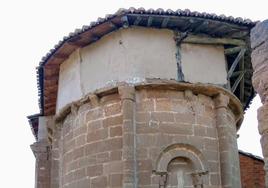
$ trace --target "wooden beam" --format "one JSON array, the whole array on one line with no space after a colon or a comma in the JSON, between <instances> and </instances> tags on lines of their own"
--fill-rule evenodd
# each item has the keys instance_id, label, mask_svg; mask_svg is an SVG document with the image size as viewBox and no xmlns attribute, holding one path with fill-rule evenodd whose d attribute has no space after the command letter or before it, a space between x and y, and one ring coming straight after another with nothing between
<instances>
[{"instance_id":1,"label":"wooden beam","mask_svg":"<svg viewBox=\"0 0 268 188\"><path fill-rule=\"evenodd\" d=\"M208 37L193 35L188 35L183 41L183 42L188 43L205 44L215 44L228 45L245 46L246 44L243 40L227 38L216 38Z\"/></svg>"},{"instance_id":2,"label":"wooden beam","mask_svg":"<svg viewBox=\"0 0 268 188\"><path fill-rule=\"evenodd\" d=\"M168 23L170 19L171 18L167 17L163 19L161 26L161 28L166 28Z\"/></svg>"},{"instance_id":3,"label":"wooden beam","mask_svg":"<svg viewBox=\"0 0 268 188\"><path fill-rule=\"evenodd\" d=\"M198 33L199 32L204 28L208 26L209 22L210 21L206 20L204 21L197 26L194 30L193 33Z\"/></svg>"},{"instance_id":4,"label":"wooden beam","mask_svg":"<svg viewBox=\"0 0 268 188\"><path fill-rule=\"evenodd\" d=\"M114 29L117 29L118 27L113 21L109 21L109 26Z\"/></svg>"},{"instance_id":5,"label":"wooden beam","mask_svg":"<svg viewBox=\"0 0 268 188\"><path fill-rule=\"evenodd\" d=\"M148 19L147 23L147 27L150 27L152 25L153 17L151 15Z\"/></svg>"},{"instance_id":6,"label":"wooden beam","mask_svg":"<svg viewBox=\"0 0 268 188\"><path fill-rule=\"evenodd\" d=\"M232 73L231 78L234 77L238 76L244 71L235 71L237 72L233 72L233 75Z\"/></svg>"},{"instance_id":7,"label":"wooden beam","mask_svg":"<svg viewBox=\"0 0 268 188\"><path fill-rule=\"evenodd\" d=\"M210 35L214 35L221 30L226 27L224 24L220 23L220 25L215 28L215 29L210 31L209 33Z\"/></svg>"},{"instance_id":8,"label":"wooden beam","mask_svg":"<svg viewBox=\"0 0 268 188\"><path fill-rule=\"evenodd\" d=\"M251 72L253 71L249 69L244 69L243 71L241 70L233 72L233 75L232 73L231 77L235 77L240 75L241 72L246 72L244 73ZM246 83L246 80L245 81Z\"/></svg>"},{"instance_id":9,"label":"wooden beam","mask_svg":"<svg viewBox=\"0 0 268 188\"><path fill-rule=\"evenodd\" d=\"M229 48L225 49L224 51L225 55L230 55L236 53L237 53L244 47L238 46L237 47Z\"/></svg>"},{"instance_id":10,"label":"wooden beam","mask_svg":"<svg viewBox=\"0 0 268 188\"><path fill-rule=\"evenodd\" d=\"M184 39L188 36L188 32L185 32L183 33L175 31L175 37L176 45L179 46L180 45L183 40L184 42Z\"/></svg>"},{"instance_id":11,"label":"wooden beam","mask_svg":"<svg viewBox=\"0 0 268 188\"><path fill-rule=\"evenodd\" d=\"M140 16L138 17L137 17L133 24L135 25L139 25L139 24L142 19L142 17Z\"/></svg>"},{"instance_id":12,"label":"wooden beam","mask_svg":"<svg viewBox=\"0 0 268 188\"><path fill-rule=\"evenodd\" d=\"M232 92L234 93L237 88L238 85L244 76L244 72L243 72L241 73L240 74L238 78L237 78L231 89Z\"/></svg>"},{"instance_id":13,"label":"wooden beam","mask_svg":"<svg viewBox=\"0 0 268 188\"><path fill-rule=\"evenodd\" d=\"M243 56L244 56L246 49L242 48L244 49L241 49L238 55L232 64L229 70L227 76L228 81L229 79L233 73L233 72L235 69L238 63Z\"/></svg>"},{"instance_id":14,"label":"wooden beam","mask_svg":"<svg viewBox=\"0 0 268 188\"><path fill-rule=\"evenodd\" d=\"M243 104L244 100L244 90L245 82L244 84L245 79L244 76L243 76L240 83L240 100ZM244 64L244 57L243 55L239 64L239 69L245 73L244 70L245 69Z\"/></svg>"},{"instance_id":15,"label":"wooden beam","mask_svg":"<svg viewBox=\"0 0 268 188\"><path fill-rule=\"evenodd\" d=\"M194 22L194 21L195 20L191 19L186 23L183 25L185 26L179 29L182 30L184 32L188 30L189 30L189 29Z\"/></svg>"},{"instance_id":16,"label":"wooden beam","mask_svg":"<svg viewBox=\"0 0 268 188\"><path fill-rule=\"evenodd\" d=\"M129 23L128 18L127 16L123 16L121 19L123 27L124 28L128 28L129 27Z\"/></svg>"},{"instance_id":17,"label":"wooden beam","mask_svg":"<svg viewBox=\"0 0 268 188\"><path fill-rule=\"evenodd\" d=\"M96 34L92 33L91 34L90 40L95 41L99 40L100 38L101 37Z\"/></svg>"}]
</instances>

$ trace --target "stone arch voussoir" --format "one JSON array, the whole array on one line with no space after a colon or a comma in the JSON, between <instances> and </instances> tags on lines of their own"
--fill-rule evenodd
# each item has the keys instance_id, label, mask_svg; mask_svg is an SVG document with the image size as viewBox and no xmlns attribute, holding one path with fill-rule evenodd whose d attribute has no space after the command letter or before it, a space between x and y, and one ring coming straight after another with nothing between
<instances>
[{"instance_id":1,"label":"stone arch voussoir","mask_svg":"<svg viewBox=\"0 0 268 188\"><path fill-rule=\"evenodd\" d=\"M209 171L208 167L207 162L202 153L195 147L191 145L187 144L181 144L177 143L179 144L173 144L165 148L160 154L155 165L154 169L156 172L163 173L167 172L167 170L168 166L171 161L172 160L178 157L183 157L189 159L193 164L196 171L208 172Z\"/></svg>"}]
</instances>

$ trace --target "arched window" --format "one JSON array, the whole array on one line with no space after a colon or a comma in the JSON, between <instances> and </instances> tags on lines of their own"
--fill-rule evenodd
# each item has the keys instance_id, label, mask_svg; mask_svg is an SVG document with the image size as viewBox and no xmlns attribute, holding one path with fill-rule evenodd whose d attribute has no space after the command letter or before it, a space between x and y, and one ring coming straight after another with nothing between
<instances>
[{"instance_id":1,"label":"arched window","mask_svg":"<svg viewBox=\"0 0 268 188\"><path fill-rule=\"evenodd\" d=\"M186 187L201 188L207 184L206 178L204 176L208 173L207 164L205 159L200 151L194 147L188 144L174 144L170 146L163 150L158 159L155 168L155 173L161 176L159 185L163 188L182 188Z\"/></svg>"}]
</instances>

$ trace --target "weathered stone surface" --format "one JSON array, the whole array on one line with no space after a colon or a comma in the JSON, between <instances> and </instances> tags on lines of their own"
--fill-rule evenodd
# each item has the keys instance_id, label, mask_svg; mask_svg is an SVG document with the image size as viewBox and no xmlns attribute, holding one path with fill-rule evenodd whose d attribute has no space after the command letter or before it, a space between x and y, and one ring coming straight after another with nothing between
<instances>
[{"instance_id":1,"label":"weathered stone surface","mask_svg":"<svg viewBox=\"0 0 268 188\"><path fill-rule=\"evenodd\" d=\"M253 48L253 49L262 44L263 42L268 40L268 20L264 20L266 21L260 22L251 30L251 48Z\"/></svg>"},{"instance_id":2,"label":"weathered stone surface","mask_svg":"<svg viewBox=\"0 0 268 188\"><path fill-rule=\"evenodd\" d=\"M264 104L266 105L261 106L258 110L257 119L258 117L258 129L260 134L262 135L266 132L268 131L268 103Z\"/></svg>"},{"instance_id":3,"label":"weathered stone surface","mask_svg":"<svg viewBox=\"0 0 268 188\"><path fill-rule=\"evenodd\" d=\"M267 147L268 143L267 135L268 131L268 75L268 37L268 20L259 23L252 29L251 34L251 47L253 48L252 57L252 63L254 70L252 81L254 89L257 91L261 99L263 106L258 109L258 128L259 132L262 136L261 137L261 142L264 158L268 157ZM266 173L265 187L268 187L268 168L264 168ZM265 161L265 166L267 166L267 161Z\"/></svg>"},{"instance_id":4,"label":"weathered stone surface","mask_svg":"<svg viewBox=\"0 0 268 188\"><path fill-rule=\"evenodd\" d=\"M59 172L52 182L60 181L59 188L72 187L133 187L134 183L139 187L158 187L166 181L167 185L177 184L177 173L182 169L185 185L193 186L192 172L199 172L204 186L211 188L220 186L221 174L232 174L224 176L225 180L231 177L230 183L235 186L239 184L236 176L238 176L236 155L231 154L237 152L236 140L235 117L228 106L229 98L222 95L216 99L202 94L196 95L192 91L178 92L170 90L152 89L144 89L136 90L132 87L120 86L119 91L120 95L112 94L112 97L99 98L94 104L84 104L74 113L69 114L61 125L62 129L53 149L57 168L54 173ZM164 155L172 157L162 159ZM168 165L175 159L174 165ZM166 171L157 171L160 167ZM164 173L169 173L170 180Z\"/></svg>"},{"instance_id":5,"label":"weathered stone surface","mask_svg":"<svg viewBox=\"0 0 268 188\"><path fill-rule=\"evenodd\" d=\"M268 158L268 132L264 133L266 134L263 134L260 141L261 143L263 156L267 158Z\"/></svg>"}]
</instances>

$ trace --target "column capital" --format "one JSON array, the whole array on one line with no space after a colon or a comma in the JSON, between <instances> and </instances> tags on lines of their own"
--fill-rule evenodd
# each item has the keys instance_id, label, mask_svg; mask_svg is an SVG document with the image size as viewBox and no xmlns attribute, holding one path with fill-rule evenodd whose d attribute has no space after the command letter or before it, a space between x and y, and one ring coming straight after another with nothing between
<instances>
[{"instance_id":1,"label":"column capital","mask_svg":"<svg viewBox=\"0 0 268 188\"><path fill-rule=\"evenodd\" d=\"M229 99L230 99L228 96L221 93L217 95L214 99L215 107L218 108L227 108L229 103Z\"/></svg>"},{"instance_id":2,"label":"column capital","mask_svg":"<svg viewBox=\"0 0 268 188\"><path fill-rule=\"evenodd\" d=\"M38 141L40 142L36 142L34 143L30 146L34 154L37 159L41 156L45 154L46 155L48 155L50 146L48 142L46 141Z\"/></svg>"},{"instance_id":3,"label":"column capital","mask_svg":"<svg viewBox=\"0 0 268 188\"><path fill-rule=\"evenodd\" d=\"M120 85L122 86L118 86L118 90L119 94L120 95L122 100L125 100L126 99L134 101L135 99L135 87L130 85Z\"/></svg>"}]
</instances>

